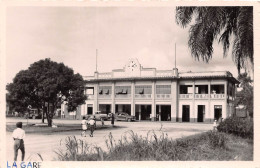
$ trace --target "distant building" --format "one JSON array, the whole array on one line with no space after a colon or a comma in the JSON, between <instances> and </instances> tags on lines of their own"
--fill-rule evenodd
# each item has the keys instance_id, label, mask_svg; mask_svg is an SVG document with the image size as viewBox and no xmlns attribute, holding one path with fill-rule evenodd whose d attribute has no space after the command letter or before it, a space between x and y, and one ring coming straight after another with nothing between
<instances>
[{"instance_id":1,"label":"distant building","mask_svg":"<svg viewBox=\"0 0 260 168\"><path fill-rule=\"evenodd\" d=\"M166 70L158 70L155 68L143 68L140 64L137 59L130 59L125 66L121 69L112 70L112 72L103 73L95 72L93 76L88 76L84 78L87 82L85 90L87 97L86 104L82 105L78 110L79 115L89 115L94 113L97 111L103 111L107 113L125 112L135 116L137 120L165 121L170 120L173 122L213 122L214 119L225 118L232 115L235 109L234 104L236 83L238 82L229 71L213 72L178 72L178 69Z\"/></svg>"}]
</instances>

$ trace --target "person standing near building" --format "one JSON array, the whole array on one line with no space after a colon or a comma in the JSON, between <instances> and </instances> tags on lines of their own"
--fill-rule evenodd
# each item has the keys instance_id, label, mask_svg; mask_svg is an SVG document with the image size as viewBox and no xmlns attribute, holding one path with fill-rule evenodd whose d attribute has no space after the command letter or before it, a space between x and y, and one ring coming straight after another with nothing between
<instances>
[{"instance_id":1,"label":"person standing near building","mask_svg":"<svg viewBox=\"0 0 260 168\"><path fill-rule=\"evenodd\" d=\"M101 116L101 122L103 128L104 126L104 120Z\"/></svg>"},{"instance_id":2,"label":"person standing near building","mask_svg":"<svg viewBox=\"0 0 260 168\"><path fill-rule=\"evenodd\" d=\"M86 135L87 125L87 121L85 116L83 116L83 118L81 122L82 126L82 134L81 135L85 137Z\"/></svg>"},{"instance_id":3,"label":"person standing near building","mask_svg":"<svg viewBox=\"0 0 260 168\"><path fill-rule=\"evenodd\" d=\"M114 126L114 114L112 113L111 120L111 124L113 128Z\"/></svg>"},{"instance_id":4,"label":"person standing near building","mask_svg":"<svg viewBox=\"0 0 260 168\"><path fill-rule=\"evenodd\" d=\"M24 140L23 140L25 137L25 132L22 128L22 122L17 122L16 125L17 128L14 130L12 136L14 140L14 161L17 161L18 151L20 149L22 153L22 161L24 161L25 153Z\"/></svg>"},{"instance_id":5,"label":"person standing near building","mask_svg":"<svg viewBox=\"0 0 260 168\"><path fill-rule=\"evenodd\" d=\"M90 127L90 137L93 137L93 133L95 128L95 122L94 117L91 117L88 123Z\"/></svg>"},{"instance_id":6,"label":"person standing near building","mask_svg":"<svg viewBox=\"0 0 260 168\"><path fill-rule=\"evenodd\" d=\"M217 120L214 120L213 126L213 130L216 131L217 129Z\"/></svg>"}]
</instances>

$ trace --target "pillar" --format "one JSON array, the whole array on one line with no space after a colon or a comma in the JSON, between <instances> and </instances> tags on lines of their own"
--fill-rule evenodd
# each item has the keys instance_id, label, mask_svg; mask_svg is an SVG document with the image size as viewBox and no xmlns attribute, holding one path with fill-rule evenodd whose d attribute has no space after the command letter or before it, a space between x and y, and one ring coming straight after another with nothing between
<instances>
[{"instance_id":1,"label":"pillar","mask_svg":"<svg viewBox=\"0 0 260 168\"><path fill-rule=\"evenodd\" d=\"M172 98L171 105L171 121L173 122L177 122L178 118L178 90L177 79L176 81L172 81L171 86L171 100Z\"/></svg>"},{"instance_id":2,"label":"pillar","mask_svg":"<svg viewBox=\"0 0 260 168\"><path fill-rule=\"evenodd\" d=\"M95 112L98 111L98 84L97 82L94 86L94 100L93 113L93 114L97 113Z\"/></svg>"},{"instance_id":3,"label":"pillar","mask_svg":"<svg viewBox=\"0 0 260 168\"><path fill-rule=\"evenodd\" d=\"M111 100L112 98L111 107L111 113L114 113L115 115L115 82L112 82L112 87Z\"/></svg>"},{"instance_id":4,"label":"pillar","mask_svg":"<svg viewBox=\"0 0 260 168\"><path fill-rule=\"evenodd\" d=\"M154 121L156 121L156 108L155 97L156 93L155 82L154 80L152 83L152 97L151 95L152 99L152 108L151 106L152 110L151 108L152 112L151 110L152 117L151 120Z\"/></svg>"},{"instance_id":5,"label":"pillar","mask_svg":"<svg viewBox=\"0 0 260 168\"><path fill-rule=\"evenodd\" d=\"M135 116L135 105L134 101L135 97L135 84L133 80L131 83L131 115L134 116Z\"/></svg>"}]
</instances>

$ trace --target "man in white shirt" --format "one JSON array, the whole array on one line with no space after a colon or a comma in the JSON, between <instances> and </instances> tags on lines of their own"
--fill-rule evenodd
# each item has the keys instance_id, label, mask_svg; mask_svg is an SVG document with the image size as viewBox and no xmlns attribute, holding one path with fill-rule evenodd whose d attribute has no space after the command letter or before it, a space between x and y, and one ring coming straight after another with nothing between
<instances>
[{"instance_id":1,"label":"man in white shirt","mask_svg":"<svg viewBox=\"0 0 260 168\"><path fill-rule=\"evenodd\" d=\"M16 125L17 128L14 130L12 136L14 140L14 161L17 161L18 150L20 149L22 153L22 161L24 161L25 153L24 140L23 140L25 137L25 132L22 128L22 122L17 122Z\"/></svg>"},{"instance_id":2,"label":"man in white shirt","mask_svg":"<svg viewBox=\"0 0 260 168\"><path fill-rule=\"evenodd\" d=\"M90 137L93 137L93 133L95 128L95 117L90 117L90 119L88 123L90 126Z\"/></svg>"}]
</instances>

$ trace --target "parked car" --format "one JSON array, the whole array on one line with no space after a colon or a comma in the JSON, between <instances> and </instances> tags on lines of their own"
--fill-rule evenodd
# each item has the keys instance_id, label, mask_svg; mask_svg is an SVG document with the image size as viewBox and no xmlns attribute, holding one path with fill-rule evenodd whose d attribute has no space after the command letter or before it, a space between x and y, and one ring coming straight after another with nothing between
<instances>
[{"instance_id":1,"label":"parked car","mask_svg":"<svg viewBox=\"0 0 260 168\"><path fill-rule=\"evenodd\" d=\"M127 122L135 121L135 116L132 116L125 112L117 112L119 113L115 113L115 120L118 121L129 121Z\"/></svg>"},{"instance_id":2,"label":"parked car","mask_svg":"<svg viewBox=\"0 0 260 168\"><path fill-rule=\"evenodd\" d=\"M94 113L94 116L96 120L101 120L101 118L104 120L108 120L108 114L107 116L106 112L98 111Z\"/></svg>"}]
</instances>

